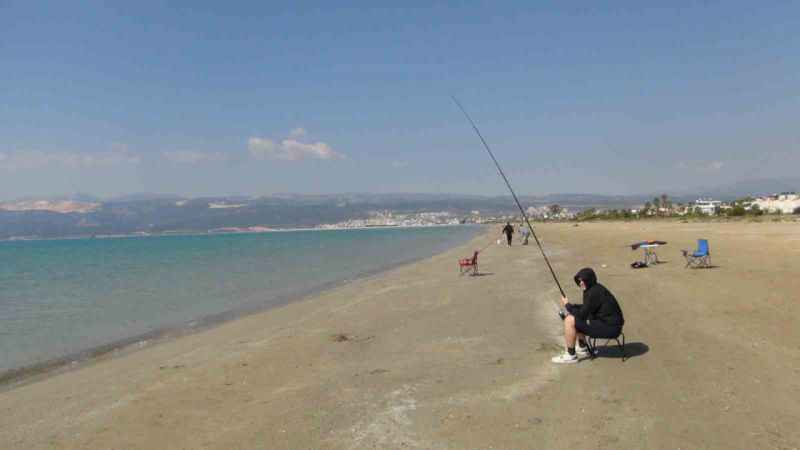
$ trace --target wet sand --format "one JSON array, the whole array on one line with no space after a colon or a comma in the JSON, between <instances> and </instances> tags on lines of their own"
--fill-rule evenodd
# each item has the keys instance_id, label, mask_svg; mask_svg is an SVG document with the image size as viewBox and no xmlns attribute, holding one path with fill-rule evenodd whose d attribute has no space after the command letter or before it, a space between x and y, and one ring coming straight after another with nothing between
<instances>
[{"instance_id":1,"label":"wet sand","mask_svg":"<svg viewBox=\"0 0 800 450\"><path fill-rule=\"evenodd\" d=\"M726 223L632 222L542 225L538 229L567 294L576 301L580 295L570 278L580 267L591 266L619 299L628 320L625 329L631 358L623 363L613 349L605 350L599 358L565 366L552 365L548 359L561 349L561 323L553 313L558 294L535 246L489 246L479 258L481 277L459 277L455 261L500 236L481 236L465 246L315 295L302 301L226 323L221 326L0 393L0 448L121 448L306 449L419 448L430 449L495 448L800 448L800 433L794 423L800 415L800 297L800 223ZM686 270L679 249L692 247L697 237L709 238L715 269ZM629 263L643 257L624 245L648 238L670 242L656 251L664 264L640 270L630 269Z\"/></svg>"}]
</instances>

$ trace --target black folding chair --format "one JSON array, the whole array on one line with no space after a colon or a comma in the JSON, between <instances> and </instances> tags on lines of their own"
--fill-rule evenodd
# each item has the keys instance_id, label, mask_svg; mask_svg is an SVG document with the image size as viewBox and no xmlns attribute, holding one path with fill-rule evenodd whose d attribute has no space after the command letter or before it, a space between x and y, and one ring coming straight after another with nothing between
<instances>
[{"instance_id":1,"label":"black folding chair","mask_svg":"<svg viewBox=\"0 0 800 450\"><path fill-rule=\"evenodd\" d=\"M625 336L622 331L618 336L613 338L599 338L588 336L586 336L586 341L589 351L591 359L594 359L597 355L598 350L597 345L597 339L604 339L605 341L602 347L608 347L608 343L613 340L616 342L621 351L622 355L622 363L627 359L627 355L625 349Z\"/></svg>"}]
</instances>

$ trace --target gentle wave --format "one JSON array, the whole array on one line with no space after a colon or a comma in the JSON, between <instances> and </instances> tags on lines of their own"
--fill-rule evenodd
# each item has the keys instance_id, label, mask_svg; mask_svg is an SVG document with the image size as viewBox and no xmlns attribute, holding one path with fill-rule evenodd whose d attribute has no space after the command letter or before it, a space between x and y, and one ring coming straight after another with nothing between
<instances>
[{"instance_id":1,"label":"gentle wave","mask_svg":"<svg viewBox=\"0 0 800 450\"><path fill-rule=\"evenodd\" d=\"M275 233L147 237L143 238L56 240L0 243L0 368L0 373L33 366L48 367L77 355L92 355L114 347L113 343L129 343L140 337L163 335L166 330L192 327L238 316L246 312L270 308L336 283L434 254L474 236L480 229L474 226L342 230L310 230Z\"/></svg>"}]
</instances>

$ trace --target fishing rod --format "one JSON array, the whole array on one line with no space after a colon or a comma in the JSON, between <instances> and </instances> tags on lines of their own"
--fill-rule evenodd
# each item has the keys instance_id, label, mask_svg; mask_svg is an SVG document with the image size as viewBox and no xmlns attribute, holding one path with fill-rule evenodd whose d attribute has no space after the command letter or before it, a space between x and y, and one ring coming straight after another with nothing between
<instances>
[{"instance_id":1,"label":"fishing rod","mask_svg":"<svg viewBox=\"0 0 800 450\"><path fill-rule=\"evenodd\" d=\"M472 126L474 130L480 139L512 195L531 233L532 234L556 285L561 293L562 297L567 297L552 267L534 230L511 185L486 141L480 132L475 123L455 96L450 96L453 100ZM558 312L561 316L561 311Z\"/></svg>"}]
</instances>

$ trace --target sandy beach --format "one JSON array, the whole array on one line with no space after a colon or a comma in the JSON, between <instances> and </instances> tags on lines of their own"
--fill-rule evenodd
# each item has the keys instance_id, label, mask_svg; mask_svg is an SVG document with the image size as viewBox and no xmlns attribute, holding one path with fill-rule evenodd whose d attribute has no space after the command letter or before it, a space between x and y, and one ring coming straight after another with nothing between
<instances>
[{"instance_id":1,"label":"sandy beach","mask_svg":"<svg viewBox=\"0 0 800 450\"><path fill-rule=\"evenodd\" d=\"M615 293L625 313L629 359L623 362L614 349L605 349L597 359L559 367L549 360L562 349L561 324L553 310L559 296L536 246L491 245L479 256L480 277L459 276L456 261L499 237L499 226L458 248L262 313L252 315L206 330L0 392L0 449L523 449L527 448L580 449L787 449L800 448L800 326L800 223L694 223L645 222L542 224L536 228L571 301L581 299L571 277L580 267L594 267L601 281ZM643 256L625 245L648 238L668 241L657 252L663 264L635 271L628 265ZM714 269L687 270L679 249L694 247L696 238L709 238Z\"/></svg>"}]
</instances>

